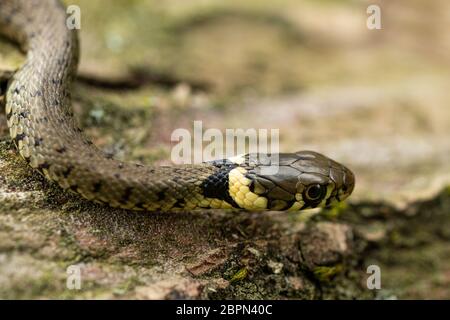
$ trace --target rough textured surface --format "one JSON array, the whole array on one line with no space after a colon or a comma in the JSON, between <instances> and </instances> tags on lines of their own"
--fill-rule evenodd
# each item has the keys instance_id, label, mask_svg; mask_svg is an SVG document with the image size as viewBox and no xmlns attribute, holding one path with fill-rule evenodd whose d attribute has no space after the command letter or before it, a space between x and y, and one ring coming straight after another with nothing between
<instances>
[{"instance_id":1,"label":"rough textured surface","mask_svg":"<svg viewBox=\"0 0 450 320\"><path fill-rule=\"evenodd\" d=\"M0 297L5 298L293 298L450 298L450 277L449 226L450 222L449 159L449 92L446 87L450 68L447 34L435 30L446 30L448 6L447 1L403 1L385 5L386 18L383 33L370 33L365 27L365 7L355 3L306 1L300 5L295 1L228 1L218 5L195 0L166 2L129 1L126 8L119 3L106 7L96 2L79 0L83 13L81 72L84 76L74 87L76 115L95 143L121 159L147 162L166 163L170 156L170 134L176 128L192 129L192 120L202 119L205 127L230 128L280 128L281 150L286 151L313 148L338 159L355 170L357 180L355 193L347 205L317 214L249 214L237 212L190 212L146 215L101 207L64 193L27 168L8 141L4 113L0 117ZM10 44L0 41L0 68L14 69L24 57ZM371 264L380 265L382 274L382 291L371 291L366 288L366 267ZM68 290L66 268L74 264L81 265L82 290Z\"/></svg>"},{"instance_id":2,"label":"rough textured surface","mask_svg":"<svg viewBox=\"0 0 450 320\"><path fill-rule=\"evenodd\" d=\"M201 297L256 298L289 296L299 298L320 296L319 287L307 273L324 264L328 266L343 262L342 258L352 254L346 243L354 241L344 225L324 223L317 226L318 231L303 222L296 221L294 216L267 213L263 214L208 212L153 214L139 214L97 206L73 196L61 194L56 186L50 185L24 165L11 148L10 143L2 142L0 157L3 183L0 192L2 229L0 234L1 244L1 293L3 297L113 297L172 298L179 297L196 298ZM66 267L78 263L82 268L82 292L65 290ZM318 247L312 249L313 241L306 240L315 234L325 239ZM299 242L300 233L305 233L305 239ZM337 235L340 242L328 241ZM302 259L307 259L303 266L309 269L302 270ZM305 256L300 252L306 244ZM327 258L316 258L322 255Z\"/></svg>"},{"instance_id":3,"label":"rough textured surface","mask_svg":"<svg viewBox=\"0 0 450 320\"><path fill-rule=\"evenodd\" d=\"M234 212L194 212L155 214L141 214L97 206L71 195L61 194L57 186L50 185L41 177L30 170L18 157L10 143L3 141L0 145L1 186L0 191L0 285L2 298L155 298L159 299L184 298L292 298L301 299L324 298L357 299L384 298L448 298L450 294L448 271L450 260L448 225L450 221L450 190L445 190L434 200L410 205L405 211L399 211L390 206L379 204L358 204L326 212L308 219L303 215L271 213L253 214ZM372 291L365 288L366 269L369 264L379 264L383 271L383 291ZM80 266L82 274L81 291L66 289L67 269L71 264ZM334 217L338 210L341 214L339 220Z\"/></svg>"}]
</instances>

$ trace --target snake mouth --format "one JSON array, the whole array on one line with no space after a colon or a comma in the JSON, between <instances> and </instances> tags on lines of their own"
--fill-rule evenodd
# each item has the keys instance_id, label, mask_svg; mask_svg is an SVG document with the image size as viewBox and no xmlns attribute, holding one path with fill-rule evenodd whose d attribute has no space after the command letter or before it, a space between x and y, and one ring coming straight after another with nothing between
<instances>
[{"instance_id":1,"label":"snake mouth","mask_svg":"<svg viewBox=\"0 0 450 320\"><path fill-rule=\"evenodd\" d=\"M342 201L348 198L352 193L354 189L355 185L355 177L353 173L347 168L343 166L343 184L339 192L338 191L340 201Z\"/></svg>"},{"instance_id":2,"label":"snake mouth","mask_svg":"<svg viewBox=\"0 0 450 320\"><path fill-rule=\"evenodd\" d=\"M323 206L327 207L339 202L346 200L352 193L355 187L355 177L352 171L344 166L339 164L339 167L335 167L330 169L330 184L333 185L333 190Z\"/></svg>"}]
</instances>

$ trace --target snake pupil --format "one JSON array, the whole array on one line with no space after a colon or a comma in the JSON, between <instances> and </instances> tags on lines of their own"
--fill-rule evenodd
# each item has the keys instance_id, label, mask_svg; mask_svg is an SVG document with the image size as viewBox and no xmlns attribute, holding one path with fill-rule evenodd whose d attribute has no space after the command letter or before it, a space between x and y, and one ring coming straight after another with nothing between
<instances>
[{"instance_id":1,"label":"snake pupil","mask_svg":"<svg viewBox=\"0 0 450 320\"><path fill-rule=\"evenodd\" d=\"M313 185L309 186L306 192L307 197L311 200L317 200L321 197L322 191L322 186L318 184Z\"/></svg>"}]
</instances>

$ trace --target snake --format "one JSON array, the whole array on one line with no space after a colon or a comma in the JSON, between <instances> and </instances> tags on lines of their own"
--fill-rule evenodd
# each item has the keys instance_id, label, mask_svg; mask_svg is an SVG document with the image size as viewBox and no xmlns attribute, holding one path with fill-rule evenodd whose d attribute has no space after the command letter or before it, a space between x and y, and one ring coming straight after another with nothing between
<instances>
[{"instance_id":1,"label":"snake","mask_svg":"<svg viewBox=\"0 0 450 320\"><path fill-rule=\"evenodd\" d=\"M236 209L254 211L293 211L330 206L347 198L354 189L355 177L351 170L339 163L317 152L307 150L291 153L254 153L194 164L180 164L164 166L145 165L117 160L108 155L92 143L80 127L75 117L71 103L71 85L75 79L79 56L78 30L67 27L67 12L60 0L0 0L0 33L19 46L26 55L25 62L16 70L8 81L5 98L6 117L10 136L22 158L34 169L65 190L76 193L91 201L130 210L161 211L205 209ZM272 174L268 168L276 168Z\"/></svg>"}]
</instances>

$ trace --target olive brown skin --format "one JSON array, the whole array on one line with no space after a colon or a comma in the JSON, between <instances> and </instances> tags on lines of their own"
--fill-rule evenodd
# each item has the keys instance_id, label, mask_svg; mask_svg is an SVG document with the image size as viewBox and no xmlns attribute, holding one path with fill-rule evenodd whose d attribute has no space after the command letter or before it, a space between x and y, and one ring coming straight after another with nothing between
<instances>
[{"instance_id":1,"label":"olive brown skin","mask_svg":"<svg viewBox=\"0 0 450 320\"><path fill-rule=\"evenodd\" d=\"M257 164L253 166L244 165L246 169L245 176L251 180L250 191L267 198L268 202L267 209L278 210L298 210L311 208L328 206L336 202L344 200L352 193L355 183L355 179L353 173L346 167L323 155L313 151L298 151L300 152L290 154L280 153L275 161L266 161L274 157L263 155L246 155L244 163L248 163L251 158L255 159L262 158L267 160L253 162ZM268 166L272 166L276 167L276 174L264 174L263 169Z\"/></svg>"},{"instance_id":2,"label":"olive brown skin","mask_svg":"<svg viewBox=\"0 0 450 320\"><path fill-rule=\"evenodd\" d=\"M279 154L277 162L251 162L251 155L243 156L239 162L228 160L192 165L158 167L122 162L108 157L88 140L74 119L70 96L72 80L76 73L79 52L77 32L66 27L66 11L58 0L0 0L0 32L20 45L27 53L26 62L10 79L6 95L6 114L10 135L22 157L36 170L66 190L75 192L89 200L127 209L155 211L203 208L240 208L248 210L299 210L328 205L346 199L354 189L354 176L347 168L316 152L304 151L288 154ZM275 166L278 170L276 174L266 175L264 168L268 166Z\"/></svg>"}]
</instances>

